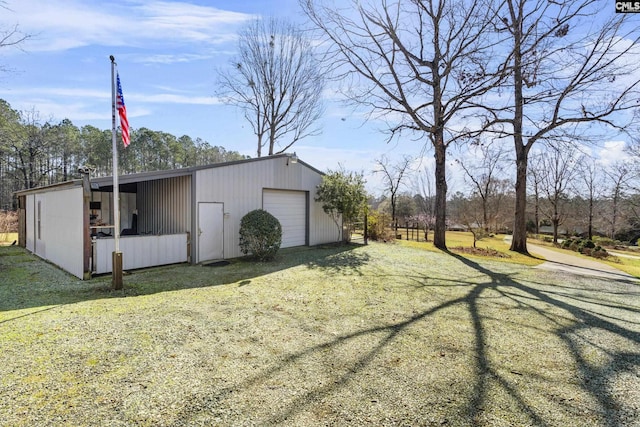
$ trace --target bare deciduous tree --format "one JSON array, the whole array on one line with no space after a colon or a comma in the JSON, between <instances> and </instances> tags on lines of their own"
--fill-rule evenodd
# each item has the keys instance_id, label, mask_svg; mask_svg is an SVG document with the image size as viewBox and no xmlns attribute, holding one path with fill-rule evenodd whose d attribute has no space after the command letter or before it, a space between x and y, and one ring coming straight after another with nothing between
<instances>
[{"instance_id":1,"label":"bare deciduous tree","mask_svg":"<svg viewBox=\"0 0 640 427\"><path fill-rule=\"evenodd\" d=\"M544 212L551 222L553 227L553 242L558 243L558 226L563 223L566 216L565 206L569 196L568 192L575 176L577 170L575 166L579 163L579 159L574 151L561 146L552 146L542 157L540 164L542 169L539 173L541 177L541 190L545 194L547 203Z\"/></svg>"},{"instance_id":2,"label":"bare deciduous tree","mask_svg":"<svg viewBox=\"0 0 640 427\"><path fill-rule=\"evenodd\" d=\"M424 172L415 174L412 178L412 188L415 194L414 199L416 202L416 208L418 212L416 220L424 227L424 233L425 241L429 241L429 230L435 227L435 190L430 176L433 174L429 167Z\"/></svg>"},{"instance_id":3,"label":"bare deciduous tree","mask_svg":"<svg viewBox=\"0 0 640 427\"><path fill-rule=\"evenodd\" d=\"M390 199L392 220L395 224L397 220L396 215L396 210L398 191L403 183L403 179L410 165L412 160L410 156L404 156L401 160L394 164L390 164L390 159L384 155L381 158L376 160L376 164L379 168L375 169L373 173L382 173L385 186L390 195Z\"/></svg>"},{"instance_id":4,"label":"bare deciduous tree","mask_svg":"<svg viewBox=\"0 0 640 427\"><path fill-rule=\"evenodd\" d=\"M625 197L625 192L628 188L628 183L635 178L635 170L631 164L623 161L619 161L606 168L604 173L609 179L609 189L610 210L609 215L603 215L610 227L610 237L615 240L618 228L621 211L621 205Z\"/></svg>"},{"instance_id":5,"label":"bare deciduous tree","mask_svg":"<svg viewBox=\"0 0 640 427\"><path fill-rule=\"evenodd\" d=\"M464 171L465 175L465 180L470 182L474 191L480 199L482 215L481 220L481 227L488 232L490 219L489 202L497 191L498 179L497 175L499 167L504 160L505 152L503 148L489 144L478 143L472 145L473 149L472 154L476 154L474 160L470 159L465 160L457 159L456 161Z\"/></svg>"},{"instance_id":6,"label":"bare deciduous tree","mask_svg":"<svg viewBox=\"0 0 640 427\"><path fill-rule=\"evenodd\" d=\"M528 167L528 172L532 180L529 184L530 185L533 198L534 219L535 225L535 234L539 234L540 220L540 213L541 191L543 176L543 158L540 154L532 158L530 167Z\"/></svg>"},{"instance_id":7,"label":"bare deciduous tree","mask_svg":"<svg viewBox=\"0 0 640 427\"><path fill-rule=\"evenodd\" d=\"M26 34L20 31L18 24L9 27L0 29L0 48L15 47L19 48L24 42L31 38L31 34ZM10 10L6 5L6 1L0 1L0 9ZM7 67L3 65L0 65L0 71L8 71Z\"/></svg>"},{"instance_id":8,"label":"bare deciduous tree","mask_svg":"<svg viewBox=\"0 0 640 427\"><path fill-rule=\"evenodd\" d=\"M587 236L590 241L593 237L593 226L595 211L595 202L600 196L599 192L600 188L598 184L601 180L600 173L600 169L597 164L593 159L585 159L577 164L577 175L579 180L574 187L574 192L583 194L587 197L585 199L587 203Z\"/></svg>"},{"instance_id":9,"label":"bare deciduous tree","mask_svg":"<svg viewBox=\"0 0 640 427\"><path fill-rule=\"evenodd\" d=\"M529 151L537 141L566 140L586 137L585 124L596 124L622 131L633 122L631 113L638 105L637 48L640 32L629 16L611 13L597 0L574 1L570 0L505 0L500 20L496 21L496 31L509 37L509 50L502 68L509 70L510 76L501 90L510 92L508 96L496 96L486 123L487 127L514 140L516 159L516 199L514 233L511 250L526 254L526 183Z\"/></svg>"},{"instance_id":10,"label":"bare deciduous tree","mask_svg":"<svg viewBox=\"0 0 640 427\"><path fill-rule=\"evenodd\" d=\"M237 106L242 109L257 138L257 157L262 156L265 146L269 156L284 152L299 140L320 133L316 123L323 113L321 94L324 87L324 79L310 42L299 29L292 24L281 20L272 19L265 21L256 19L239 34L239 55L232 60L230 69L219 72L219 96L227 103Z\"/></svg>"},{"instance_id":11,"label":"bare deciduous tree","mask_svg":"<svg viewBox=\"0 0 640 427\"><path fill-rule=\"evenodd\" d=\"M372 116L386 120L390 138L407 131L429 141L435 152L435 186L436 190L434 244L437 248L446 249L445 235L447 186L445 169L447 149L451 143L468 134L460 121L471 100L485 93L496 82L496 77L485 69L491 55L494 41L489 39L493 8L486 6L487 0L472 0L450 1L444 0L380 1L378 5L352 0L347 8L341 8L314 0L300 0L305 13L328 40L329 49L327 53L340 80L349 84L345 92L350 100L368 109Z\"/></svg>"}]
</instances>

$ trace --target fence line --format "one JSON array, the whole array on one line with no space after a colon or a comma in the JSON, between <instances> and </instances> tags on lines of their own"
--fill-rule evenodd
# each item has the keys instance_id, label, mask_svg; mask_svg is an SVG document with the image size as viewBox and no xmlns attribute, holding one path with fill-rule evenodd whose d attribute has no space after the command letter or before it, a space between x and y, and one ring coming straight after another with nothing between
<instances>
[{"instance_id":1,"label":"fence line","mask_svg":"<svg viewBox=\"0 0 640 427\"><path fill-rule=\"evenodd\" d=\"M425 232L424 228L419 225L419 223L413 223L405 222L404 226L400 225L396 220L396 224L392 224L392 227L395 231L395 235L396 239L400 239L420 241L426 241L425 236Z\"/></svg>"}]
</instances>

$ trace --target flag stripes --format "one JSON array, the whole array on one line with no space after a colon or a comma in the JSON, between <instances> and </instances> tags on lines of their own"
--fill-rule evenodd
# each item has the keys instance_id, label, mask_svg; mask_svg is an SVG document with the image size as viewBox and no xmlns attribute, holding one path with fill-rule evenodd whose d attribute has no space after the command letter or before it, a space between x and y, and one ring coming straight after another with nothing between
<instances>
[{"instance_id":1,"label":"flag stripes","mask_svg":"<svg viewBox=\"0 0 640 427\"><path fill-rule=\"evenodd\" d=\"M119 114L123 143L126 148L130 143L129 126L125 104L120 80L118 72L117 75L117 109Z\"/></svg>"}]
</instances>

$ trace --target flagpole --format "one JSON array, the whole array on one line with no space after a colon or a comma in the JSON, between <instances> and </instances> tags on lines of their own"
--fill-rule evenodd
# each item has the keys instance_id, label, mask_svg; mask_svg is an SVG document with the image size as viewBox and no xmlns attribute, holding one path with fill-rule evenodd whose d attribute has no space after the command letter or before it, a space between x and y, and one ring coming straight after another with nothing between
<instances>
[{"instance_id":1,"label":"flagpole","mask_svg":"<svg viewBox=\"0 0 640 427\"><path fill-rule=\"evenodd\" d=\"M122 289L122 254L119 247L120 227L119 181L118 172L117 140L116 117L116 94L115 71L116 64L114 56L110 55L111 65L111 78L112 100L112 154L113 158L112 162L113 188L113 202L114 224L114 237L115 249L112 255L112 282L114 289Z\"/></svg>"}]
</instances>

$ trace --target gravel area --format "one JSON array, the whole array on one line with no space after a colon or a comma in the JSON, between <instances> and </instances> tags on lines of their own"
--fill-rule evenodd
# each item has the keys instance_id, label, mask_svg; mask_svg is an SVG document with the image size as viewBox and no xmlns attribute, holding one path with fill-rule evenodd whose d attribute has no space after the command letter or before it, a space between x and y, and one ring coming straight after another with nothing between
<instances>
[{"instance_id":1,"label":"gravel area","mask_svg":"<svg viewBox=\"0 0 640 427\"><path fill-rule=\"evenodd\" d=\"M368 246L331 247L284 251L273 263L232 262L229 266L211 267L180 265L133 272L125 277L125 292L109 291L110 276L81 282L17 248L0 248L0 426L361 426L640 426L640 285L613 278L583 276L405 247L373 243Z\"/></svg>"}]
</instances>

